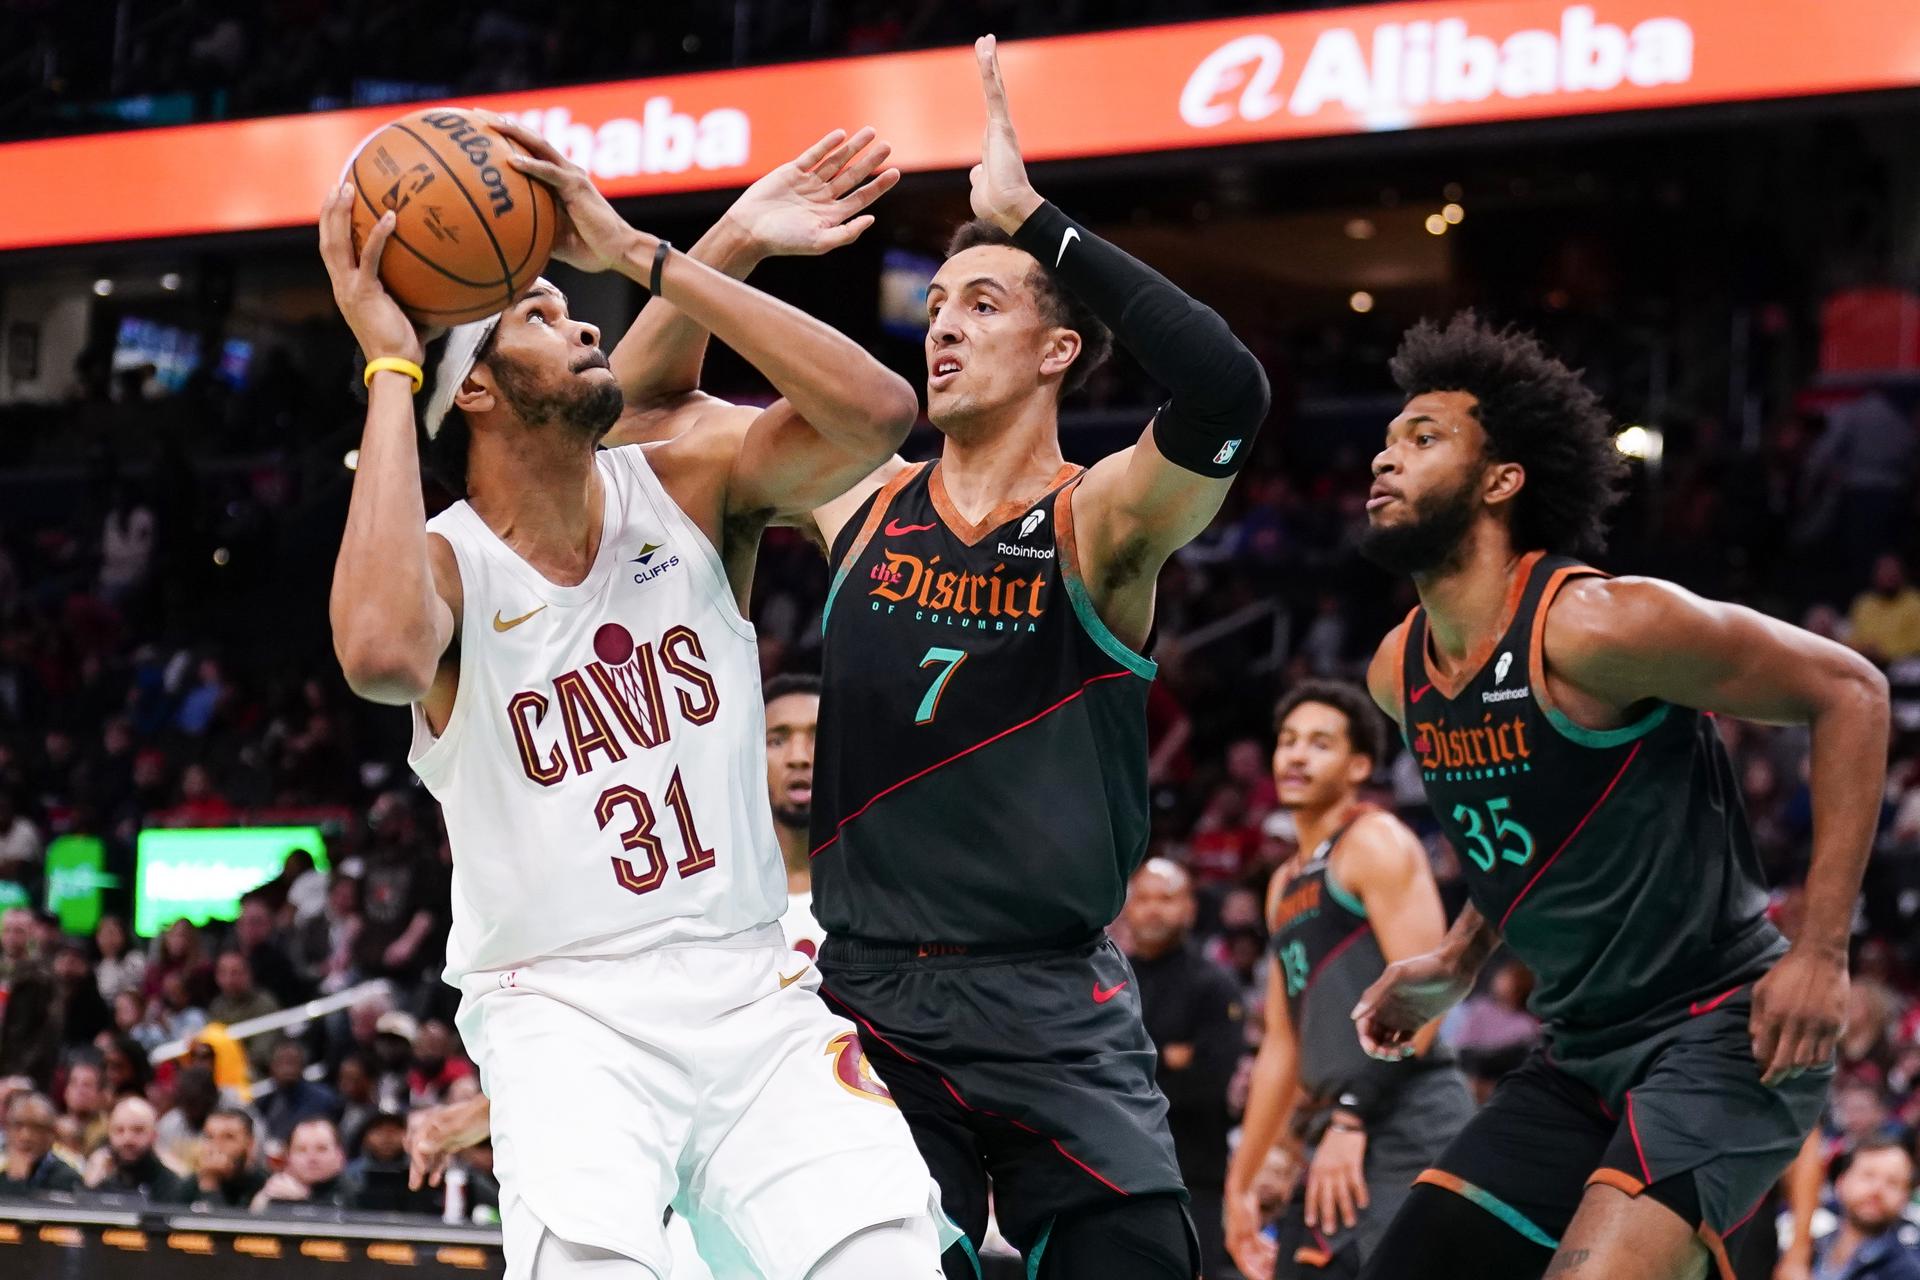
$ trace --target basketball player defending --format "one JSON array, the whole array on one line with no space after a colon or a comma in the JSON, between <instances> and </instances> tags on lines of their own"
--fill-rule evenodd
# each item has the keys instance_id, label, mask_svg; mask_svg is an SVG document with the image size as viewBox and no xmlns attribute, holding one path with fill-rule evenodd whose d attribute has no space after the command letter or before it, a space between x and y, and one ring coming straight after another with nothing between
<instances>
[{"instance_id":1,"label":"basketball player defending","mask_svg":"<svg viewBox=\"0 0 1920 1280\"><path fill-rule=\"evenodd\" d=\"M1443 830L1462 856L1471 899L1438 949L1393 963L1353 1010L1364 1043L1377 1053L1406 1054L1420 1030L1462 996L1500 939L1533 971L1548 1045L1507 1078L1411 1194L1362 1274L1384 1280L1472 1276L1578 1280L1692 1280L1714 1267L1730 1280L1726 1242L1794 1157L1822 1106L1846 1000L1848 931L1880 805L1888 731L1887 683L1862 657L1807 632L1655 579L1606 577L1573 557L1597 544L1623 468L1597 397L1528 335L1487 328L1468 315L1410 331L1391 367L1407 401L1374 461L1365 549L1380 564L1413 575L1421 603L1381 646L1368 674L1374 697L1402 726ZM1805 925L1790 947L1764 916L1767 895L1715 714L1810 727L1814 833Z\"/></svg>"},{"instance_id":2,"label":"basketball player defending","mask_svg":"<svg viewBox=\"0 0 1920 1280\"><path fill-rule=\"evenodd\" d=\"M795 522L814 525L834 565L813 802L813 908L830 935L820 958L836 1001L862 1021L874 1066L893 1090L940 1182L947 1211L970 1235L945 1256L949 1276L974 1278L992 1181L1000 1226L1039 1278L1189 1278L1197 1271L1166 1114L1125 959L1103 936L1146 849L1145 643L1159 565L1212 519L1267 410L1265 374L1216 314L1041 200L1026 179L990 36L976 47L989 116L982 164L971 175L974 213L929 289L928 414L947 439L937 467L890 462L844 497ZM1108 353L1110 325L1172 397L1136 445L1084 472L1065 464L1058 445L1058 404ZM677 359L656 381L696 399L698 361Z\"/></svg>"},{"instance_id":3,"label":"basketball player defending","mask_svg":"<svg viewBox=\"0 0 1920 1280\"><path fill-rule=\"evenodd\" d=\"M1363 802L1358 794L1386 753L1386 725L1362 688L1341 682L1304 682L1278 704L1273 769L1278 798L1293 813L1299 852L1272 877L1267 906L1272 948L1266 1017L1240 1140L1227 1175L1226 1218L1228 1246L1247 1279L1356 1276L1421 1171L1429 1167L1474 1110L1465 1082L1444 1052L1432 1049L1432 1026L1416 1037L1417 1054L1388 1062L1364 1054L1348 1017L1354 1003L1391 961L1425 953L1441 944L1446 920L1425 852L1417 837L1393 815ZM1305 1181L1282 1219L1278 1245L1264 1237L1252 1186L1274 1142L1285 1131L1314 1147Z\"/></svg>"},{"instance_id":4,"label":"basketball player defending","mask_svg":"<svg viewBox=\"0 0 1920 1280\"><path fill-rule=\"evenodd\" d=\"M460 1028L481 1069L494 1117L510 1276L655 1280L668 1274L660 1222L669 1202L690 1221L716 1276L830 1280L937 1274L941 1242L927 1170L893 1104L866 1073L852 1028L826 1011L779 937L784 875L763 792L764 745L755 638L741 613L763 524L833 498L892 451L916 412L911 390L836 332L625 225L580 171L522 132L522 171L553 186L566 215L555 255L585 269L619 269L713 329L766 376L783 397L766 410L709 408L703 430L657 446L596 450L623 410L623 381L552 284L536 281L500 317L455 329L437 344L420 407L407 374L377 372L331 601L336 648L350 683L365 698L415 708L414 768L442 802L457 862L447 980L463 989ZM341 308L366 354L422 363L422 342L376 278L392 219L383 220L355 262L344 191L322 209L322 249ZM431 448L466 499L425 521L414 432L416 406ZM832 150L829 139L795 163L810 171Z\"/></svg>"},{"instance_id":5,"label":"basketball player defending","mask_svg":"<svg viewBox=\"0 0 1920 1280\"><path fill-rule=\"evenodd\" d=\"M765 686L766 735L770 807L787 874L788 907L780 922L788 945L814 958L824 937L812 910L810 847L808 842L821 685L818 677L808 674L783 674L770 679Z\"/></svg>"}]
</instances>

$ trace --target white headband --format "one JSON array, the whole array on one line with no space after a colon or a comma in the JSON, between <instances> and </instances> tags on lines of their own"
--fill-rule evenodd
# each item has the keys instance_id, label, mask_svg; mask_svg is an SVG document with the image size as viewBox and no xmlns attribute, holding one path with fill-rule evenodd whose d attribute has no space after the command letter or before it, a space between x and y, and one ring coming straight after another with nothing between
<instances>
[{"instance_id":1,"label":"white headband","mask_svg":"<svg viewBox=\"0 0 1920 1280\"><path fill-rule=\"evenodd\" d=\"M424 431L429 439L435 439L459 389L477 362L479 352L500 322L503 312L484 319L455 326L448 331L432 389L423 416Z\"/></svg>"}]
</instances>

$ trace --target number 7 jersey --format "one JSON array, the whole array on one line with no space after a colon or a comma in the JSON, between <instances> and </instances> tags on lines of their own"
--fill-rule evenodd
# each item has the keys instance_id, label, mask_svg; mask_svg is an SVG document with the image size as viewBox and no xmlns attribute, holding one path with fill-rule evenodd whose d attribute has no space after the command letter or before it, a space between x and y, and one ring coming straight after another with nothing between
<instances>
[{"instance_id":1,"label":"number 7 jersey","mask_svg":"<svg viewBox=\"0 0 1920 1280\"><path fill-rule=\"evenodd\" d=\"M826 610L822 697L812 816L814 910L829 934L893 941L1004 945L1091 937L1117 915L1148 837L1145 702L1154 667L1107 631L1078 576L1071 512L1079 469L1063 466L1042 498L996 509L971 526L947 499L937 465L923 463L900 472L843 529L833 548L834 579Z\"/></svg>"},{"instance_id":2,"label":"number 7 jersey","mask_svg":"<svg viewBox=\"0 0 1920 1280\"><path fill-rule=\"evenodd\" d=\"M554 956L628 954L666 943L715 940L775 921L786 906L785 876L766 796L765 732L755 632L740 615L719 556L655 478L642 445L597 454L606 508L599 550L586 578L574 587L552 584L507 546L464 501L456 503L427 524L453 546L464 596L456 705L437 738L416 705L410 764L442 806L453 856L453 912L446 981Z\"/></svg>"},{"instance_id":3,"label":"number 7 jersey","mask_svg":"<svg viewBox=\"0 0 1920 1280\"><path fill-rule=\"evenodd\" d=\"M1564 557L1526 556L1515 573L1502 632L1455 689L1445 688L1429 661L1425 610L1409 616L1401 662L1403 730L1435 814L1458 855L1473 904L1537 978L1532 1008L1548 1025L1558 1053L1598 1052L1633 1041L1762 972L1786 945L1765 916L1768 897L1730 760L1710 717L1681 705L1651 704L1632 723L1610 730L1585 729L1553 706L1546 682L1543 641L1547 610L1566 580L1599 572Z\"/></svg>"}]
</instances>

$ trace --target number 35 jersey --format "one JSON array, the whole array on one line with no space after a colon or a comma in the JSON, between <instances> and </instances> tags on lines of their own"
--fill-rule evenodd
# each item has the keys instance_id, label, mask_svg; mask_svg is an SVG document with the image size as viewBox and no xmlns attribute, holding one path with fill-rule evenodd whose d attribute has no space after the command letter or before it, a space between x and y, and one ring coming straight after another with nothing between
<instances>
[{"instance_id":1,"label":"number 35 jersey","mask_svg":"<svg viewBox=\"0 0 1920 1280\"><path fill-rule=\"evenodd\" d=\"M923 463L901 472L850 520L833 547L834 578L826 609L822 697L812 817L815 914L830 934L902 942L1000 945L1082 938L1101 930L1120 912L1128 878L1144 855L1149 829L1144 705L1155 666L1126 648L1099 619L1078 574L1071 510L1079 469L1064 466L1044 496L1031 503L1003 506L970 526L946 498L938 465Z\"/></svg>"},{"instance_id":2,"label":"number 35 jersey","mask_svg":"<svg viewBox=\"0 0 1920 1280\"><path fill-rule=\"evenodd\" d=\"M1537 978L1532 1004L1563 1055L1597 1052L1636 1040L1763 971L1786 945L1765 915L1768 897L1731 763L1710 717L1683 706L1653 703L1635 722L1609 731L1581 727L1552 705L1544 674L1543 639L1547 610L1565 581L1599 572L1570 559L1534 554L1523 559L1511 587L1504 631L1462 686L1449 692L1432 671L1425 611L1410 614L1402 660L1404 732L1436 814L1460 860L1472 901Z\"/></svg>"},{"instance_id":3,"label":"number 35 jersey","mask_svg":"<svg viewBox=\"0 0 1920 1280\"><path fill-rule=\"evenodd\" d=\"M667 943L714 940L777 920L786 905L785 878L766 795L765 734L755 633L739 613L718 554L655 478L641 445L597 454L606 510L598 553L584 581L569 587L549 582L494 534L466 502L456 503L427 524L453 546L464 596L457 695L451 718L436 738L416 705L410 764L442 806L453 856L453 908L446 981L551 956L628 954Z\"/></svg>"}]
</instances>

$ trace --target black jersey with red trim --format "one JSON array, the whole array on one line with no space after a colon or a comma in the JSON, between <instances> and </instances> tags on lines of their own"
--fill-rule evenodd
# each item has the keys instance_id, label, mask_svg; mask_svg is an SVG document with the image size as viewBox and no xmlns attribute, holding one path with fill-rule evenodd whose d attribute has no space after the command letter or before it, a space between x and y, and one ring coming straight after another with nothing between
<instances>
[{"instance_id":1,"label":"black jersey with red trim","mask_svg":"<svg viewBox=\"0 0 1920 1280\"><path fill-rule=\"evenodd\" d=\"M1064 466L1039 500L997 509L970 527L946 498L937 464L922 463L900 473L851 520L832 548L835 572L824 619L823 684L812 809L814 911L830 934L894 941L985 945L1033 943L1092 936L1119 914L1128 878L1145 854L1149 826L1145 702L1155 665L1126 648L1099 620L1076 569L1071 504L1079 469Z\"/></svg>"},{"instance_id":2,"label":"black jersey with red trim","mask_svg":"<svg viewBox=\"0 0 1920 1280\"><path fill-rule=\"evenodd\" d=\"M1459 856L1472 901L1537 978L1532 1003L1563 1055L1625 1043L1684 1014L1688 1007L1761 973L1786 945L1765 915L1768 896L1731 762L1709 715L1677 705L1651 703L1634 723L1599 731L1578 725L1553 706L1544 680L1543 639L1546 612L1565 581L1600 572L1567 558L1534 553L1523 560L1510 590L1506 624L1458 689L1448 690L1432 668L1424 609L1410 614L1402 659L1403 729L1436 815Z\"/></svg>"}]
</instances>

